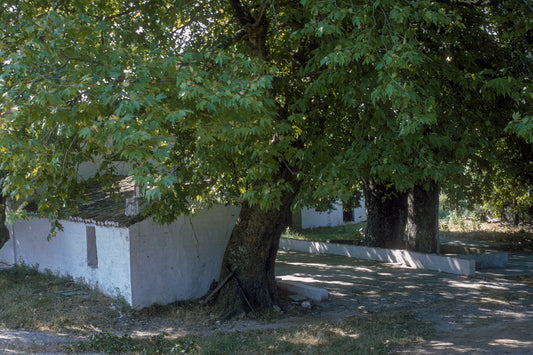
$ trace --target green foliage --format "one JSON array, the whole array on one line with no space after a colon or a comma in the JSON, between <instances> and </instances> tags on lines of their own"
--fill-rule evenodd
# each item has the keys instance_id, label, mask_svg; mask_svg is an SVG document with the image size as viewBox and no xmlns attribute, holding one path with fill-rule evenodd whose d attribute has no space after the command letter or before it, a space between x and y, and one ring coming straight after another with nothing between
<instances>
[{"instance_id":1,"label":"green foliage","mask_svg":"<svg viewBox=\"0 0 533 355\"><path fill-rule=\"evenodd\" d=\"M119 312L127 314L131 314L132 310L131 306L125 298L125 297L119 294L119 296L115 297L113 301L113 305L114 309L118 310Z\"/></svg>"},{"instance_id":2,"label":"green foliage","mask_svg":"<svg viewBox=\"0 0 533 355\"><path fill-rule=\"evenodd\" d=\"M508 135L493 142L490 149L482 156L478 154L467 162L463 174L451 177L444 187L450 204L471 210L482 209L494 217L505 217L506 213L512 216L519 216L521 220L530 220L533 216L533 198L531 192L533 181L533 146L516 135Z\"/></svg>"},{"instance_id":3,"label":"green foliage","mask_svg":"<svg viewBox=\"0 0 533 355\"><path fill-rule=\"evenodd\" d=\"M517 112L513 114L513 121L510 122L508 126L509 131L516 133L518 136L523 138L527 143L532 144L533 142L533 120L532 116L525 116L523 117Z\"/></svg>"},{"instance_id":4,"label":"green foliage","mask_svg":"<svg viewBox=\"0 0 533 355\"><path fill-rule=\"evenodd\" d=\"M403 7L395 2L379 2L372 7L362 6L349 12L353 21L342 23L336 19L346 18L334 4L324 7L321 1L311 2L317 7L316 11L324 16L317 27L345 25L345 32L335 31L329 41L330 52L312 69L321 69L321 82L317 80L313 85L321 85L316 90L333 87L335 96L347 103L349 97L352 107L351 116L346 131L358 134L349 148L358 160L347 160L354 171L352 176L369 176L385 182L393 182L401 190L412 185L414 181L427 179L438 180L461 169L463 160L482 146L489 136L499 135L512 114L511 104L506 118L492 103L500 105L503 98L513 96L516 104L530 95L527 76L511 76L513 66L506 58L509 49L498 40L498 35L488 33L486 26L497 26L486 22L486 17L477 11L458 6L448 7L438 3L419 3ZM343 60L332 61L341 52ZM500 127L496 132L491 129ZM486 62L490 56L491 63Z\"/></svg>"},{"instance_id":5,"label":"green foliage","mask_svg":"<svg viewBox=\"0 0 533 355\"><path fill-rule=\"evenodd\" d=\"M447 213L446 217L440 219L439 224L440 224L439 228L443 231L457 230L462 232L471 231L476 231L480 229L480 220L471 214L470 211L464 211L452 210Z\"/></svg>"},{"instance_id":6,"label":"green foliage","mask_svg":"<svg viewBox=\"0 0 533 355\"><path fill-rule=\"evenodd\" d=\"M3 272L10 276L10 282L15 283L19 282L26 278L37 276L39 276L38 265L31 266L24 264L18 264L14 266L14 267L4 271Z\"/></svg>"},{"instance_id":7,"label":"green foliage","mask_svg":"<svg viewBox=\"0 0 533 355\"><path fill-rule=\"evenodd\" d=\"M195 6L177 1L46 2L26 1L4 1L0 15L0 61L1 169L10 172L3 180L4 192L14 200L25 201L36 195L37 214L51 219L70 214L87 189L80 168L92 162L96 181L117 172L115 162L124 160L149 203L148 210L162 223L212 203L246 201L264 208L278 208L281 194L300 188L296 209L304 204L322 207L335 200L348 201L360 188L361 179L394 185L401 191L423 181L444 181L462 172L466 163L476 155L484 156L494 142L512 132L531 143L531 64L528 46L533 25L528 4L515 0L502 4L503 10L490 7L481 8L428 1L400 2L389 0L354 4L317 0L275 3L262 8L260 1L247 1L245 7L265 15L269 23L263 59L249 50L254 38L249 27L240 23L232 2L198 1ZM282 175L286 169L300 182L295 185Z\"/></svg>"}]
</instances>

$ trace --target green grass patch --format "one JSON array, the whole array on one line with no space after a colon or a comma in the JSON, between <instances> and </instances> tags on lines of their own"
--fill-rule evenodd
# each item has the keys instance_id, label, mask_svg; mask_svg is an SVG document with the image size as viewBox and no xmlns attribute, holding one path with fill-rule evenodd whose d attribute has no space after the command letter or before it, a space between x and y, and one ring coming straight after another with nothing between
<instances>
[{"instance_id":1,"label":"green grass patch","mask_svg":"<svg viewBox=\"0 0 533 355\"><path fill-rule=\"evenodd\" d=\"M134 338L129 335L118 336L110 333L98 333L90 336L88 340L74 343L66 346L66 350L73 353L92 352L101 352L113 354L120 354L124 353L133 354L186 354L194 343L181 340L169 339L163 335L159 335L146 338Z\"/></svg>"},{"instance_id":2,"label":"green grass patch","mask_svg":"<svg viewBox=\"0 0 533 355\"><path fill-rule=\"evenodd\" d=\"M321 227L298 230L289 227L281 236L285 238L311 241L326 242L345 242L356 245L361 245L363 242L366 223L362 221L362 223L332 227Z\"/></svg>"},{"instance_id":3,"label":"green grass patch","mask_svg":"<svg viewBox=\"0 0 533 355\"><path fill-rule=\"evenodd\" d=\"M364 317L351 317L344 321L336 323L320 323L293 328L262 331L254 331L232 334L221 334L214 337L196 339L195 352L202 354L228 354L232 353L241 354L277 354L281 353L330 354L341 354L354 353L359 354L386 353L399 350L413 345L432 332L432 324L418 322L410 314L403 312L394 312L390 313L382 313Z\"/></svg>"}]
</instances>

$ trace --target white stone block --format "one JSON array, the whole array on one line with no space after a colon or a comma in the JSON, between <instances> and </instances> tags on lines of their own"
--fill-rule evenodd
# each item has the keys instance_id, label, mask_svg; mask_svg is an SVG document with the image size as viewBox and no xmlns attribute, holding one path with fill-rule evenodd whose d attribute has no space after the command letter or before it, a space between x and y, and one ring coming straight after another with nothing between
<instances>
[{"instance_id":1,"label":"white stone block","mask_svg":"<svg viewBox=\"0 0 533 355\"><path fill-rule=\"evenodd\" d=\"M471 276L475 275L475 261L470 259L413 252L403 250L375 248L351 245L304 241L291 239L281 238L279 248L311 253L320 253L347 256L350 257L383 262L401 264L412 268L425 269L456 274Z\"/></svg>"},{"instance_id":2,"label":"white stone block","mask_svg":"<svg viewBox=\"0 0 533 355\"><path fill-rule=\"evenodd\" d=\"M298 294L306 297L314 301L318 302L322 301L327 300L328 296L328 291L325 289L307 285L301 283L290 281L286 281L278 278L277 281L278 287L288 292Z\"/></svg>"}]
</instances>

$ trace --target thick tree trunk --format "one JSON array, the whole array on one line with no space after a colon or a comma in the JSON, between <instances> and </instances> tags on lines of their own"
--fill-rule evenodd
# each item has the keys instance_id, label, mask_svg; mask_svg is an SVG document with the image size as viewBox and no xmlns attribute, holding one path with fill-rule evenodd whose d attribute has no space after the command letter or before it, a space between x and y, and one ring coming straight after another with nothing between
<instances>
[{"instance_id":1,"label":"thick tree trunk","mask_svg":"<svg viewBox=\"0 0 533 355\"><path fill-rule=\"evenodd\" d=\"M5 201L3 197L2 197L0 201L0 250L9 239L10 238L9 231L5 224L6 220L5 207Z\"/></svg>"},{"instance_id":2,"label":"thick tree trunk","mask_svg":"<svg viewBox=\"0 0 533 355\"><path fill-rule=\"evenodd\" d=\"M371 181L365 183L363 191L365 198L365 206L367 213L367 225L364 243L369 246L375 247L392 248L403 248L403 238L405 230L407 217L407 193L398 192L395 188L389 188L383 185L376 184Z\"/></svg>"},{"instance_id":3,"label":"thick tree trunk","mask_svg":"<svg viewBox=\"0 0 533 355\"><path fill-rule=\"evenodd\" d=\"M505 210L506 206L502 206L500 209L500 222L502 223L506 223L508 222L505 214Z\"/></svg>"},{"instance_id":4,"label":"thick tree trunk","mask_svg":"<svg viewBox=\"0 0 533 355\"><path fill-rule=\"evenodd\" d=\"M281 235L284 230L289 226L291 217L290 209L299 187L299 183L289 176L288 170L285 174L288 181L292 181L293 191L284 193L279 209L262 210L257 204L252 206L245 201L242 206L240 214L232 233L224 255L220 280L224 280L234 269L234 274L220 291L216 299L215 310L224 318L231 318L250 311L259 311L274 306L278 301L277 285L275 279L275 261Z\"/></svg>"},{"instance_id":5,"label":"thick tree trunk","mask_svg":"<svg viewBox=\"0 0 533 355\"><path fill-rule=\"evenodd\" d=\"M439 248L440 244L439 239L438 211L439 205L439 189L437 183L431 183L428 191L418 184L408 193L408 217L407 230L406 249L419 252L428 253L439 253Z\"/></svg>"},{"instance_id":6,"label":"thick tree trunk","mask_svg":"<svg viewBox=\"0 0 533 355\"><path fill-rule=\"evenodd\" d=\"M518 212L517 205L517 201L515 198L513 201L513 224L514 226L518 226L520 222L519 214Z\"/></svg>"},{"instance_id":7,"label":"thick tree trunk","mask_svg":"<svg viewBox=\"0 0 533 355\"><path fill-rule=\"evenodd\" d=\"M1 185L0 188L0 249L2 248L4 244L8 241L10 237L8 228L6 226L6 197L1 194ZM5 172L0 172L0 177L3 177L4 173Z\"/></svg>"}]
</instances>

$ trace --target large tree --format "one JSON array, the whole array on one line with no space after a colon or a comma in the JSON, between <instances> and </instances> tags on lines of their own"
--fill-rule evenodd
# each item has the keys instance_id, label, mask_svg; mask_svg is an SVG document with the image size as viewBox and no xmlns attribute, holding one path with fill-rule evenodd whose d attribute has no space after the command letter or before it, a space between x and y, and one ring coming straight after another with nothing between
<instances>
[{"instance_id":1,"label":"large tree","mask_svg":"<svg viewBox=\"0 0 533 355\"><path fill-rule=\"evenodd\" d=\"M218 299L228 315L247 308L259 309L276 303L277 292L274 276L274 262L281 233L289 221L290 208L305 177L301 172L316 164L313 159L327 154L318 115L304 116L303 111L313 106L304 93L306 84L300 72L316 43L310 38L290 35L305 24L305 11L298 2L276 3L269 2L219 1L192 2L114 1L104 3L89 1L63 2L17 1L3 4L1 33L2 41L0 84L2 88L2 166L8 173L4 180L5 190L13 200L24 201L34 195L37 214L55 221L77 209L75 201L83 198L86 187L94 180L111 183L117 160L132 164L131 173L149 203L145 212L161 222L169 222L183 213L189 213L217 202L241 204L241 212L224 257L221 277L232 271L235 276ZM88 183L79 176L79 166L89 162L94 162L95 173Z\"/></svg>"},{"instance_id":2,"label":"large tree","mask_svg":"<svg viewBox=\"0 0 533 355\"><path fill-rule=\"evenodd\" d=\"M377 199L398 209L406 205L404 191L411 190L409 213L391 214L386 207L369 212L367 240L376 246L399 245L406 214L409 220L407 247L422 251L436 252L438 247L438 232L436 218L439 184L464 171L464 167L473 156L487 154L486 149L510 130L520 129L526 135L530 114L532 56L528 38L532 33L531 7L528 2L468 2L464 1L403 3L382 1L371 6L353 7L335 3L326 6L320 1L307 1L315 10L315 30L324 32L325 44L315 58L313 71L320 72L320 77L312 84L321 95L329 95L329 102L346 108L344 121L331 120L341 134L347 133L338 159L333 159L325 174L333 178L340 171L344 176L351 168L353 178L368 181L366 190L372 204ZM384 223L395 228L382 228ZM428 198L433 207L427 209Z\"/></svg>"},{"instance_id":3,"label":"large tree","mask_svg":"<svg viewBox=\"0 0 533 355\"><path fill-rule=\"evenodd\" d=\"M37 213L55 221L77 209L74 201L83 197L87 183L79 178L80 163L95 162L95 180L109 181L118 160L130 163L132 173L148 202L147 212L162 223L216 202L241 204L241 212L225 254L221 275L235 274L217 300L229 316L242 310L266 308L276 302L274 262L281 230L287 225L289 208L306 202L323 206L337 198L349 200L363 184L401 192L413 187L428 187L460 169L463 158L479 150L488 111L478 104L488 98L508 98L519 128L529 113L518 104L532 95L525 76L510 73L502 58L494 68L475 64L484 60L479 53L478 35L488 41L486 61L491 61L493 50L508 46L530 30L531 21L512 14L517 31L504 41L492 34L510 17L495 15L491 7L476 8L423 1L417 3L390 1L352 3L337 1L254 1L250 0L206 1L29 1L3 1L0 17L0 89L2 168L9 172L3 181L5 193L15 201L36 196ZM468 30L470 16L489 13L491 21ZM501 6L529 11L525 4L513 0Z\"/></svg>"}]
</instances>

